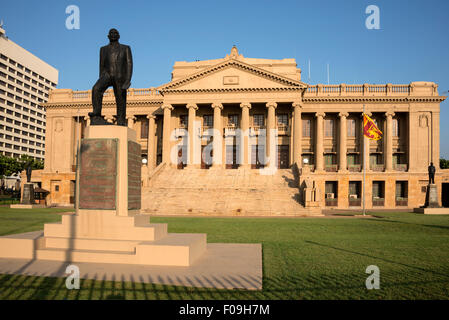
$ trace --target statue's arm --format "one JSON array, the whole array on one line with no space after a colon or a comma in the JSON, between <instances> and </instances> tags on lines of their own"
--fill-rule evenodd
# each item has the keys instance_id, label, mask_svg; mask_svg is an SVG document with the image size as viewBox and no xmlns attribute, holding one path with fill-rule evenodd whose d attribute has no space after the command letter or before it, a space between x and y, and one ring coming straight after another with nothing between
<instances>
[{"instance_id":1,"label":"statue's arm","mask_svg":"<svg viewBox=\"0 0 449 320\"><path fill-rule=\"evenodd\" d=\"M133 63L131 50L129 46L127 46L126 51L126 63L127 61L126 70L126 80L123 86L123 89L127 89L130 87L131 83L132 74L133 70Z\"/></svg>"},{"instance_id":2,"label":"statue's arm","mask_svg":"<svg viewBox=\"0 0 449 320\"><path fill-rule=\"evenodd\" d=\"M104 54L104 50L103 46L100 50L100 59L99 68L100 66L99 73L99 77L101 78L105 71L105 65L104 67L105 63Z\"/></svg>"}]
</instances>

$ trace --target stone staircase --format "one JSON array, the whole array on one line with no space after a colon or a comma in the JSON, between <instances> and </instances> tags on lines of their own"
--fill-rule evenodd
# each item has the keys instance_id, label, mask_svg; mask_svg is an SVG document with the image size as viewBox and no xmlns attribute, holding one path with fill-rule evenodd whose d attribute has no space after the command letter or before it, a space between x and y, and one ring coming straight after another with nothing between
<instances>
[{"instance_id":1,"label":"stone staircase","mask_svg":"<svg viewBox=\"0 0 449 320\"><path fill-rule=\"evenodd\" d=\"M274 174L263 175L260 170L248 169L187 169L179 170L168 166L161 169L156 176L152 177L148 187L144 187L142 191L142 212L154 215L229 215L234 216L238 215L249 216L306 216L321 215L321 209L306 209L299 202L298 178L294 174L292 169L276 170Z\"/></svg>"}]
</instances>

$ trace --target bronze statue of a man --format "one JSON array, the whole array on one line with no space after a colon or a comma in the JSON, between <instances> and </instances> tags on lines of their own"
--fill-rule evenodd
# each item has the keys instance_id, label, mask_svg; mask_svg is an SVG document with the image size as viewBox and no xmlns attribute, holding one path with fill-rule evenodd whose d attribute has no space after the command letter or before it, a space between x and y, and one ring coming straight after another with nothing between
<instances>
[{"instance_id":1,"label":"bronze statue of a man","mask_svg":"<svg viewBox=\"0 0 449 320\"><path fill-rule=\"evenodd\" d=\"M91 125L105 125L109 124L101 114L103 94L111 85L113 87L117 108L117 125L127 126L126 119L126 104L127 90L130 86L133 66L131 50L129 46L118 43L120 37L119 32L115 29L110 29L108 36L110 43L100 49L100 71L99 78L92 89L92 98L93 112L89 113Z\"/></svg>"},{"instance_id":2,"label":"bronze statue of a man","mask_svg":"<svg viewBox=\"0 0 449 320\"><path fill-rule=\"evenodd\" d=\"M433 162L431 162L429 167L428 168L429 180L429 184L433 184L435 183L434 178L435 178L435 174L436 170L434 164L433 166Z\"/></svg>"}]
</instances>

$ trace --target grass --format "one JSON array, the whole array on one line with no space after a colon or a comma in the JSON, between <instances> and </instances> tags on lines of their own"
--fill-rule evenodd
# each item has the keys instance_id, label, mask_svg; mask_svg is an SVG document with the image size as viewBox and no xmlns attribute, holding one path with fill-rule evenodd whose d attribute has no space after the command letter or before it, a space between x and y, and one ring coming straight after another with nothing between
<instances>
[{"instance_id":1,"label":"grass","mask_svg":"<svg viewBox=\"0 0 449 320\"><path fill-rule=\"evenodd\" d=\"M66 290L65 279L14 275L0 275L0 299L377 299L449 299L449 216L428 216L411 213L376 213L377 218L186 218L152 218L152 222L168 222L169 232L203 232L208 234L208 242L263 243L263 291L208 289L112 281L81 280L81 290ZM13 210L0 207L0 235L43 229L43 223L61 220L56 209ZM374 264L380 268L380 290L366 290L366 267Z\"/></svg>"}]
</instances>

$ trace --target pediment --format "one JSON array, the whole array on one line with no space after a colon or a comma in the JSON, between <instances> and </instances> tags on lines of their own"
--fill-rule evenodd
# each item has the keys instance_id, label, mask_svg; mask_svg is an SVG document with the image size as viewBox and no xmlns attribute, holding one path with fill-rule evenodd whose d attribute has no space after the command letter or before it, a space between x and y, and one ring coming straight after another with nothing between
<instances>
[{"instance_id":1,"label":"pediment","mask_svg":"<svg viewBox=\"0 0 449 320\"><path fill-rule=\"evenodd\" d=\"M216 65L184 78L172 81L158 88L161 92L180 91L190 91L229 90L231 91L235 90L274 89L298 89L308 87L304 83L258 68L234 59L230 60Z\"/></svg>"}]
</instances>

